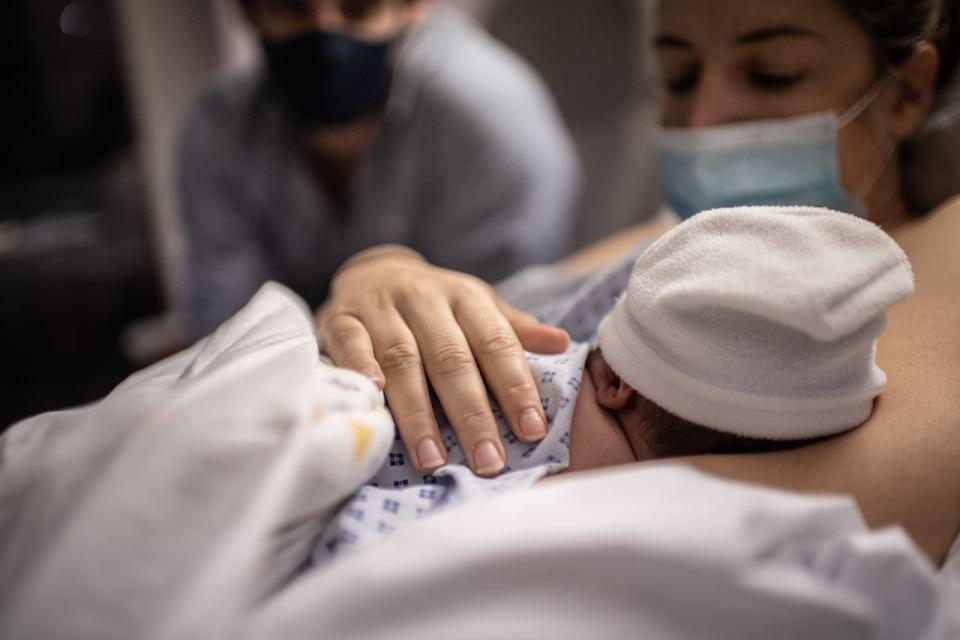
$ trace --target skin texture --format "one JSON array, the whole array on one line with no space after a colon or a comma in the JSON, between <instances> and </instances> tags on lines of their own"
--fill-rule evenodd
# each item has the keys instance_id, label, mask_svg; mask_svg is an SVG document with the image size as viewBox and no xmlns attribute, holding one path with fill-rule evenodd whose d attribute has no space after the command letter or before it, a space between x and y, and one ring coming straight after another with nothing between
<instances>
[{"instance_id":1,"label":"skin texture","mask_svg":"<svg viewBox=\"0 0 960 640\"><path fill-rule=\"evenodd\" d=\"M571 424L570 455L569 467L562 473L586 471L636 462L650 461L657 458L642 435L640 422L644 419L636 412L637 392L628 385L616 374L603 357L600 349L594 349L588 357L581 387Z\"/></svg>"},{"instance_id":2,"label":"skin texture","mask_svg":"<svg viewBox=\"0 0 960 640\"><path fill-rule=\"evenodd\" d=\"M635 461L642 462L657 458L641 434L639 421L642 419L636 411L637 392L628 385L616 374L603 357L599 349L595 349L587 359L586 372L590 377L596 390L591 399L601 410L618 424L626 439ZM574 425L574 429L590 429L590 425Z\"/></svg>"},{"instance_id":3,"label":"skin texture","mask_svg":"<svg viewBox=\"0 0 960 640\"><path fill-rule=\"evenodd\" d=\"M877 358L891 380L870 421L850 434L792 452L692 458L688 462L719 475L801 491L853 494L871 526L901 523L936 565L941 563L960 526L960 379L960 257L954 244L960 235L960 199L949 203L916 222L908 221L897 168L888 151L918 128L931 103L939 56L931 46L920 45L902 67L898 68L870 108L840 133L840 160L845 187L864 196L868 217L893 235L913 261L917 290L912 298L891 310ZM511 310L470 277L433 268L415 257L389 254L342 271L335 280L331 299L318 315L320 341L338 364L366 372L385 387L408 448L436 435L425 382L429 376L467 452L480 441L500 445L485 394L485 378L516 432L522 411L537 410L536 392L520 347L554 353L564 346L564 335ZM831 0L715 0L706 12L699 0L664 0L656 42L664 78L663 124L684 127L700 127L792 116L825 110L845 111L878 80L864 32ZM616 240L603 249L570 261L571 268L595 267L616 256ZM634 228L634 238L646 232Z\"/></svg>"},{"instance_id":4,"label":"skin texture","mask_svg":"<svg viewBox=\"0 0 960 640\"><path fill-rule=\"evenodd\" d=\"M586 368L571 423L570 452L570 463L564 474L632 463L653 458L642 441L635 443L629 436L629 431L623 429L605 401L616 395L617 385L611 383L610 378L603 377L597 380L594 372L606 365L595 352L589 357L593 362Z\"/></svg>"}]
</instances>

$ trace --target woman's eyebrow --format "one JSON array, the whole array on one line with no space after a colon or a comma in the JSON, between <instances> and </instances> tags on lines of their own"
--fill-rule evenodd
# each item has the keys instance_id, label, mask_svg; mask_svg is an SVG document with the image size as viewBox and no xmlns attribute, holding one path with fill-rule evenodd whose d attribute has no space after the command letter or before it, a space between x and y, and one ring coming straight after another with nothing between
<instances>
[{"instance_id":1,"label":"woman's eyebrow","mask_svg":"<svg viewBox=\"0 0 960 640\"><path fill-rule=\"evenodd\" d=\"M815 31L795 25L776 25L753 30L740 35L733 40L736 45L755 44L779 38L789 37L812 38L823 40L825 36ZM693 44L683 38L669 34L660 34L655 37L654 42L655 47L665 48L694 49Z\"/></svg>"},{"instance_id":2,"label":"woman's eyebrow","mask_svg":"<svg viewBox=\"0 0 960 640\"><path fill-rule=\"evenodd\" d=\"M774 39L786 37L795 37L824 39L823 35L815 31L794 25L778 25L749 31L736 37L734 43L739 45L746 44L754 44L768 41Z\"/></svg>"}]
</instances>

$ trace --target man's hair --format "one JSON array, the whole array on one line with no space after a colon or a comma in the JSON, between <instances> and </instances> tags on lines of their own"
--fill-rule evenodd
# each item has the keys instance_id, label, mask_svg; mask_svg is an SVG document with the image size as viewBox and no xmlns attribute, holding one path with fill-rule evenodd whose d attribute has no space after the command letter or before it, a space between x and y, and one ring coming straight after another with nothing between
<instances>
[{"instance_id":1,"label":"man's hair","mask_svg":"<svg viewBox=\"0 0 960 640\"><path fill-rule=\"evenodd\" d=\"M792 449L818 441L823 438L800 440L771 440L736 435L715 430L686 420L670 412L644 396L638 393L635 404L630 410L637 413L640 432L639 434L656 458L664 458L710 454L758 453Z\"/></svg>"}]
</instances>

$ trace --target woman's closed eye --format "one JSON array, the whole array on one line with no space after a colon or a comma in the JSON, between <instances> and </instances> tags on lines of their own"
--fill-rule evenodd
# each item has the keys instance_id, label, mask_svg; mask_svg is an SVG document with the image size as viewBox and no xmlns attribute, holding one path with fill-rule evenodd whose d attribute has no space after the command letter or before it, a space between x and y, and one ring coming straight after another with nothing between
<instances>
[{"instance_id":1,"label":"woman's closed eye","mask_svg":"<svg viewBox=\"0 0 960 640\"><path fill-rule=\"evenodd\" d=\"M677 95L687 94L695 90L700 82L703 71L703 65L698 61L690 57L668 53L660 55L660 63L662 75L662 81L665 88L670 94Z\"/></svg>"},{"instance_id":2,"label":"woman's closed eye","mask_svg":"<svg viewBox=\"0 0 960 640\"><path fill-rule=\"evenodd\" d=\"M747 74L747 84L757 90L772 93L778 93L792 89L807 79L807 73L803 71L792 73L775 73L759 70L749 70ZM694 91L700 83L700 71L694 70L663 79L664 83L670 94L678 96L688 95Z\"/></svg>"},{"instance_id":3,"label":"woman's closed eye","mask_svg":"<svg viewBox=\"0 0 960 640\"><path fill-rule=\"evenodd\" d=\"M700 80L700 72L697 70L692 70L685 73L666 78L664 82L667 90L674 95L685 95L690 93L695 90Z\"/></svg>"},{"instance_id":4,"label":"woman's closed eye","mask_svg":"<svg viewBox=\"0 0 960 640\"><path fill-rule=\"evenodd\" d=\"M760 69L750 69L745 72L747 85L761 91L774 93L790 90L805 80L809 76L805 71L789 72L773 72ZM679 73L667 74L664 80L664 84L669 94L678 96L687 95L696 90L701 80L701 73L699 69L693 68Z\"/></svg>"},{"instance_id":5,"label":"woman's closed eye","mask_svg":"<svg viewBox=\"0 0 960 640\"><path fill-rule=\"evenodd\" d=\"M789 90L802 82L807 76L806 72L780 73L768 72L761 70L751 70L747 72L750 85L756 88L764 91L777 92Z\"/></svg>"}]
</instances>

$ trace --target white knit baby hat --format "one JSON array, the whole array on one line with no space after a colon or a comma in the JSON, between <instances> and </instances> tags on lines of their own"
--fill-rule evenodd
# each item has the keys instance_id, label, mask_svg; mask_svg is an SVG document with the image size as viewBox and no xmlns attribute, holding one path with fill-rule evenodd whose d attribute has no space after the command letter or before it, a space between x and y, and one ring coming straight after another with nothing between
<instances>
[{"instance_id":1,"label":"white knit baby hat","mask_svg":"<svg viewBox=\"0 0 960 640\"><path fill-rule=\"evenodd\" d=\"M626 291L599 327L599 341L603 355L613 370L631 387L672 413L703 426L738 435L778 440L804 439L838 433L863 423L871 413L873 399L881 393L887 378L875 362L876 341L885 324L885 308L908 297L913 290L913 273L905 254L889 236L873 224L852 215L815 207L747 207L712 210L697 215L668 232L638 259Z\"/></svg>"}]
</instances>

